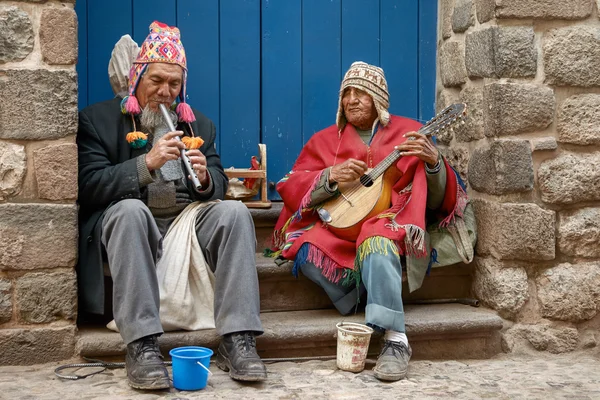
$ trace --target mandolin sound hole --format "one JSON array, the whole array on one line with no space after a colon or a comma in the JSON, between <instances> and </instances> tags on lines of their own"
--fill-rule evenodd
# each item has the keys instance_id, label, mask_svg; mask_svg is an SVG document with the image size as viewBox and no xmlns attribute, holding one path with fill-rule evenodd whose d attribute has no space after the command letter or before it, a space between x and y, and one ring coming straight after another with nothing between
<instances>
[{"instance_id":1,"label":"mandolin sound hole","mask_svg":"<svg viewBox=\"0 0 600 400\"><path fill-rule=\"evenodd\" d=\"M360 177L360 182L363 186L367 187L371 187L373 184L374 183L372 179L369 175L366 174Z\"/></svg>"}]
</instances>

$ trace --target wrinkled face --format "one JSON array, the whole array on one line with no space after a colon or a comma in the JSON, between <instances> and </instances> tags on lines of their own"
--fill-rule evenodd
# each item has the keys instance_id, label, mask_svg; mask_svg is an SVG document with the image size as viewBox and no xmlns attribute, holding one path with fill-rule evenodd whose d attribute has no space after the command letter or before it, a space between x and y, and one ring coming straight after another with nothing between
<instances>
[{"instance_id":1,"label":"wrinkled face","mask_svg":"<svg viewBox=\"0 0 600 400\"><path fill-rule=\"evenodd\" d=\"M345 88L342 98L342 105L347 121L356 127L363 130L370 130L377 116L377 112L372 98L368 93L359 89L352 87Z\"/></svg>"},{"instance_id":2,"label":"wrinkled face","mask_svg":"<svg viewBox=\"0 0 600 400\"><path fill-rule=\"evenodd\" d=\"M183 71L180 65L163 63L151 63L142 77L138 85L136 92L136 96L142 109L149 105L150 109L156 112L159 111L158 105L161 103L168 107L174 102L182 89Z\"/></svg>"}]
</instances>

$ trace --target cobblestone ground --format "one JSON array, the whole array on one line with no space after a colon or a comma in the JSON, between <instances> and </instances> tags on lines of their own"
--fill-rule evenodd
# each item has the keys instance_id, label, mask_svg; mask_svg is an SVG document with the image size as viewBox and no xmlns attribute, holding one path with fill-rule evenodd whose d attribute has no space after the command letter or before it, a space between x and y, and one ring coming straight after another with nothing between
<instances>
[{"instance_id":1,"label":"cobblestone ground","mask_svg":"<svg viewBox=\"0 0 600 400\"><path fill-rule=\"evenodd\" d=\"M173 388L168 391L146 392L133 390L127 384L124 369L110 370L99 375L76 381L68 381L55 377L53 370L60 364L48 364L25 367L0 367L0 399L136 399L243 399L395 399L399 398L432 399L444 398L467 399L600 399L600 359L588 354L574 354L555 356L541 354L533 358L505 355L489 360L443 361L411 361L408 380L392 383L383 383L374 378L371 368L373 364L369 360L366 370L359 374L344 372L336 369L335 360L273 363L268 365L269 377L267 382L260 384L239 384L229 379L228 375L211 365L211 369L214 373L205 389L197 392L180 392Z\"/></svg>"}]
</instances>

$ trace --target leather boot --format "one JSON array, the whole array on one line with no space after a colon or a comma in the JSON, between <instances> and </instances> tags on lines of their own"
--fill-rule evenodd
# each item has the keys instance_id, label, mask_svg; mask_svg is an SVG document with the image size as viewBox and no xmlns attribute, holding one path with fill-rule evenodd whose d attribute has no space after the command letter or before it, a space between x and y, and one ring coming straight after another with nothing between
<instances>
[{"instance_id":1,"label":"leather boot","mask_svg":"<svg viewBox=\"0 0 600 400\"><path fill-rule=\"evenodd\" d=\"M224 336L217 351L216 365L225 372L229 371L230 377L235 380L246 381L261 381L266 380L267 376L266 368L257 353L254 334L250 332L237 332Z\"/></svg>"},{"instance_id":2,"label":"leather boot","mask_svg":"<svg viewBox=\"0 0 600 400\"><path fill-rule=\"evenodd\" d=\"M151 390L166 389L170 387L169 375L163 361L163 356L161 355L157 340L157 336L153 335L136 340L127 345L126 368L129 385L134 388L138 389Z\"/></svg>"}]
</instances>

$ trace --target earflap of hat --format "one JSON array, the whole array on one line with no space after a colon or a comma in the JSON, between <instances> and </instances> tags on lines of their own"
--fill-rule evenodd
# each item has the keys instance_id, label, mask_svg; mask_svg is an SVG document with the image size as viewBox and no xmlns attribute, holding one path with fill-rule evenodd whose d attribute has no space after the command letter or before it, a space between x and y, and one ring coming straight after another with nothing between
<instances>
[{"instance_id":1,"label":"earflap of hat","mask_svg":"<svg viewBox=\"0 0 600 400\"><path fill-rule=\"evenodd\" d=\"M343 107L342 100L344 89L340 90L338 102L338 107L336 117L336 124L340 132L343 130L347 122L347 120L344 113Z\"/></svg>"},{"instance_id":2,"label":"earflap of hat","mask_svg":"<svg viewBox=\"0 0 600 400\"><path fill-rule=\"evenodd\" d=\"M136 115L141 113L141 108L135 94L140 81L147 68L148 64L140 64L134 63L130 69L129 78L129 85L128 96L124 97L121 103L121 110L123 114L127 114Z\"/></svg>"},{"instance_id":3,"label":"earflap of hat","mask_svg":"<svg viewBox=\"0 0 600 400\"><path fill-rule=\"evenodd\" d=\"M179 121L189 123L194 122L196 119L191 107L187 104L186 99L187 69L183 69L183 75L182 86L181 90L179 94L179 99L180 101L176 108L176 112L178 116Z\"/></svg>"},{"instance_id":4,"label":"earflap of hat","mask_svg":"<svg viewBox=\"0 0 600 400\"><path fill-rule=\"evenodd\" d=\"M378 116L379 121L383 126L387 126L390 120L390 116L389 112L385 106L378 101L374 99L374 103Z\"/></svg>"}]
</instances>

